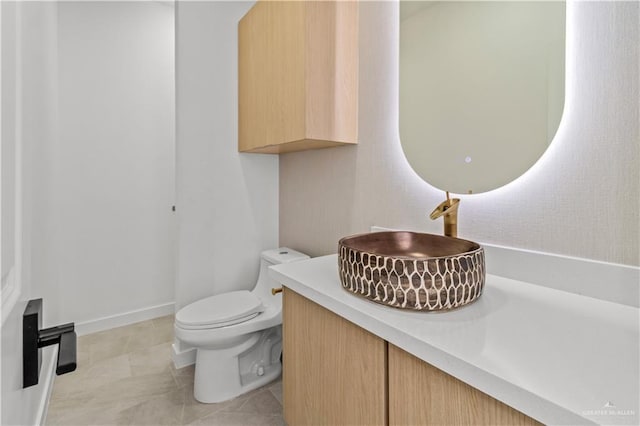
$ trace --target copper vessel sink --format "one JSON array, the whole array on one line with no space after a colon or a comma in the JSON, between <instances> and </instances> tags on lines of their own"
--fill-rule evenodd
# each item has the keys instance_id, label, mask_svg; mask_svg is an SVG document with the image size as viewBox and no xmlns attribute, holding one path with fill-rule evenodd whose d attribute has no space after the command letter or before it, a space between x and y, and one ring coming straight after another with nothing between
<instances>
[{"instance_id":1,"label":"copper vessel sink","mask_svg":"<svg viewBox=\"0 0 640 426\"><path fill-rule=\"evenodd\" d=\"M477 243L466 240L429 234L397 231L399 232L378 232L358 235L342 238L339 242L339 273L342 284L345 289L374 302L398 308L431 311L446 310L461 307L474 301L482 294L485 278L485 265L483 248Z\"/></svg>"}]
</instances>

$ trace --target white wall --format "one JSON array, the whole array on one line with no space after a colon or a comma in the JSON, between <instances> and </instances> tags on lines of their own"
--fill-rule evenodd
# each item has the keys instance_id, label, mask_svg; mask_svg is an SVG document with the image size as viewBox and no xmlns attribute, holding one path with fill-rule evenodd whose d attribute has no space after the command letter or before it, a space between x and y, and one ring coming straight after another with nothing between
<instances>
[{"instance_id":1,"label":"white wall","mask_svg":"<svg viewBox=\"0 0 640 426\"><path fill-rule=\"evenodd\" d=\"M44 297L44 327L71 320L80 323L166 303L173 310L174 256L173 215L170 208L174 201L174 9L161 2L2 2L2 45L3 95L11 90L12 97L3 98L3 124L10 122L9 132L3 131L3 149L9 138L15 149L15 197L4 197L1 209L15 207L15 242L13 254L2 259L14 261L16 292L2 291L2 424L29 425L40 421L46 407L47 382L52 377L43 371L38 385L22 390L22 315L27 299ZM43 350L43 367L54 365L55 347Z\"/></svg>"},{"instance_id":2,"label":"white wall","mask_svg":"<svg viewBox=\"0 0 640 426\"><path fill-rule=\"evenodd\" d=\"M40 142L34 149L33 179L34 207L32 238L33 297L44 297L45 325L71 321L82 323L173 302L174 266L173 204L174 200L174 8L158 2L59 2L58 8L57 43L58 48L56 140Z\"/></svg>"},{"instance_id":3,"label":"white wall","mask_svg":"<svg viewBox=\"0 0 640 426\"><path fill-rule=\"evenodd\" d=\"M503 188L484 194L463 196L459 214L459 236L484 242L632 265L639 265L640 198L638 74L639 14L637 2L568 2L567 91L565 114L554 142L539 162L521 178ZM313 255L336 253L338 239L344 235L368 231L370 225L420 230L433 233L442 233L442 223L429 220L428 214L445 195L417 177L405 160L398 137L398 4L391 2L361 2L360 7L360 39L359 146L286 154L280 157L280 243Z\"/></svg>"},{"instance_id":4,"label":"white wall","mask_svg":"<svg viewBox=\"0 0 640 426\"><path fill-rule=\"evenodd\" d=\"M13 261L13 288L3 287L2 298L1 363L1 407L0 423L4 425L30 425L41 421L44 414L48 384L42 374L40 384L22 390L22 314L28 300L33 297L31 248L39 242L32 241L33 212L33 182L32 175L34 156L38 154L34 147L53 142L54 137L56 69L56 5L49 2L2 2L2 125L3 167L7 162L12 163L14 190L14 200L3 198L2 211L14 210L13 257L3 256L3 261ZM55 361L55 350L46 349L43 353L43 368ZM13 145L15 157L4 158L6 145ZM4 244L0 249L5 250Z\"/></svg>"},{"instance_id":5,"label":"white wall","mask_svg":"<svg viewBox=\"0 0 640 426\"><path fill-rule=\"evenodd\" d=\"M177 92L177 211L179 224L178 269L176 288L176 309L205 296L232 290L249 289L257 280L260 250L278 246L278 157L273 155L239 154L237 148L237 24L253 2L180 2L177 6L176 40Z\"/></svg>"}]
</instances>

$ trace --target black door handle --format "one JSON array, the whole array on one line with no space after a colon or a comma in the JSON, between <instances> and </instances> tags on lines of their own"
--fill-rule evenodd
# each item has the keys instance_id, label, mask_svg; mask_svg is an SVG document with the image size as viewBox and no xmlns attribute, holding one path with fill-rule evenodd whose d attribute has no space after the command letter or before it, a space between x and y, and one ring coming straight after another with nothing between
<instances>
[{"instance_id":1,"label":"black door handle","mask_svg":"<svg viewBox=\"0 0 640 426\"><path fill-rule=\"evenodd\" d=\"M38 384L41 365L41 348L47 346L55 344L59 344L56 374L59 375L74 371L77 366L76 358L77 346L77 337L74 328L74 322L50 328L42 329L42 298L29 300L23 314L23 388Z\"/></svg>"}]
</instances>

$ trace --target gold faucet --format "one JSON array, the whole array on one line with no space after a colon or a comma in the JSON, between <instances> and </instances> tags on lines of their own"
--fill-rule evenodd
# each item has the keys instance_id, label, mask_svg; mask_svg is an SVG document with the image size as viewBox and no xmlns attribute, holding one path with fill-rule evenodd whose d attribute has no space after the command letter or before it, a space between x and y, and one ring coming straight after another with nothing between
<instances>
[{"instance_id":1,"label":"gold faucet","mask_svg":"<svg viewBox=\"0 0 640 426\"><path fill-rule=\"evenodd\" d=\"M447 199L437 206L430 215L430 219L434 220L444 215L444 235L450 237L457 237L457 211L460 203L460 199L456 198L451 199L448 191L446 191L446 195Z\"/></svg>"}]
</instances>

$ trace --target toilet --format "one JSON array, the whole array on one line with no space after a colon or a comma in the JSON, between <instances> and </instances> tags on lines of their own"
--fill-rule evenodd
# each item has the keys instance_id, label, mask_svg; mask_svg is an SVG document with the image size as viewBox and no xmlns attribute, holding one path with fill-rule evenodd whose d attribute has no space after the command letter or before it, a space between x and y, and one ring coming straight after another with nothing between
<instances>
[{"instance_id":1,"label":"toilet","mask_svg":"<svg viewBox=\"0 0 640 426\"><path fill-rule=\"evenodd\" d=\"M271 288L280 286L268 277L268 266L309 259L308 255L283 247L262 252L258 280L252 291L234 291L205 298L184 307L177 312L174 325L176 338L197 349L194 383L194 397L199 401L205 403L213 403L225 401L261 386L279 377L282 367L280 360L282 347L282 294L272 295Z\"/></svg>"}]
</instances>

